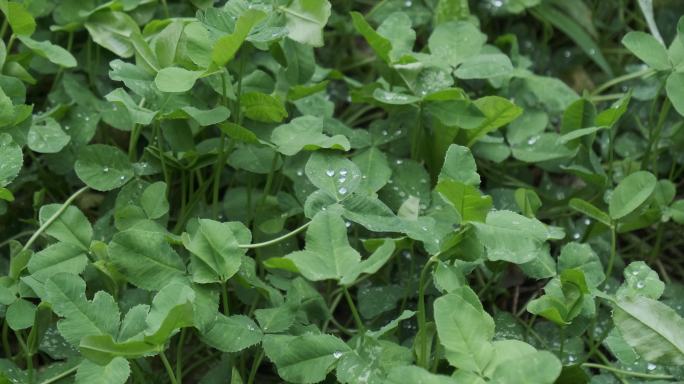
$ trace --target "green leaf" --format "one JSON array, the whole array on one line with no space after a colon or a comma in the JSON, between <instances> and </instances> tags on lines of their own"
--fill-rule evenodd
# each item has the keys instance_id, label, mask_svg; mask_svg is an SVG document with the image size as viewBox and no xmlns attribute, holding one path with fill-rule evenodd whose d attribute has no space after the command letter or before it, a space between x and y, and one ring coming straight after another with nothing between
<instances>
[{"instance_id":1,"label":"green leaf","mask_svg":"<svg viewBox=\"0 0 684 384\"><path fill-rule=\"evenodd\" d=\"M400 59L404 55L411 53L416 38L416 34L412 27L412 20L405 12L394 12L387 17L378 28L377 32L389 40L392 46L390 53L390 58L392 61Z\"/></svg>"},{"instance_id":2,"label":"green leaf","mask_svg":"<svg viewBox=\"0 0 684 384\"><path fill-rule=\"evenodd\" d=\"M672 68L666 48L651 35L640 31L633 31L626 34L622 40L622 44L636 56L641 60L651 67L657 70L668 70Z\"/></svg>"},{"instance_id":3,"label":"green leaf","mask_svg":"<svg viewBox=\"0 0 684 384\"><path fill-rule=\"evenodd\" d=\"M256 121L269 123L274 122L281 122L288 114L281 100L276 97L257 92L248 92L240 96L241 107L246 117Z\"/></svg>"},{"instance_id":4,"label":"green leaf","mask_svg":"<svg viewBox=\"0 0 684 384\"><path fill-rule=\"evenodd\" d=\"M134 37L140 36L140 31L137 24L133 18L126 13L123 12L103 10L95 13L89 17L85 25L91 38L96 43L120 57L125 58L133 56L135 49Z\"/></svg>"},{"instance_id":5,"label":"green leaf","mask_svg":"<svg viewBox=\"0 0 684 384\"><path fill-rule=\"evenodd\" d=\"M291 156L296 154L303 150L316 150L320 148L329 148L347 151L350 149L350 144L347 138L342 135L336 135L331 137L322 133L323 127L323 119L318 117L310 116L302 116L291 120L288 124L280 125L274 129L271 136L271 140L276 146L278 151L284 155Z\"/></svg>"},{"instance_id":6,"label":"green leaf","mask_svg":"<svg viewBox=\"0 0 684 384\"><path fill-rule=\"evenodd\" d=\"M335 336L324 334L310 334L301 336L279 335L268 335L264 337L263 346L266 355L276 366L279 376L286 381L296 383L316 383L324 380L327 375L334 367L341 356L351 350L344 342Z\"/></svg>"},{"instance_id":7,"label":"green leaf","mask_svg":"<svg viewBox=\"0 0 684 384\"><path fill-rule=\"evenodd\" d=\"M219 66L225 66L235 55L249 34L253 27L267 16L264 12L254 9L249 9L242 13L236 22L233 33L220 37L213 46L211 55L213 62Z\"/></svg>"},{"instance_id":8,"label":"green leaf","mask_svg":"<svg viewBox=\"0 0 684 384\"><path fill-rule=\"evenodd\" d=\"M657 273L650 268L644 261L635 261L628 265L623 272L625 280L616 295L620 298L639 296L643 296L648 298L657 300L663 293L665 289L665 285L660 279Z\"/></svg>"},{"instance_id":9,"label":"green leaf","mask_svg":"<svg viewBox=\"0 0 684 384\"><path fill-rule=\"evenodd\" d=\"M156 113L148 109L139 106L127 92L120 88L117 88L105 96L105 99L111 102L119 105L127 110L133 123L144 125L150 124L155 117Z\"/></svg>"},{"instance_id":10,"label":"green leaf","mask_svg":"<svg viewBox=\"0 0 684 384\"><path fill-rule=\"evenodd\" d=\"M356 154L351 160L358 166L362 175L360 184L356 192L368 194L373 194L385 186L390 179L392 172L388 164L387 158L384 152L375 147L371 147Z\"/></svg>"},{"instance_id":11,"label":"green leaf","mask_svg":"<svg viewBox=\"0 0 684 384\"><path fill-rule=\"evenodd\" d=\"M305 166L305 173L313 185L333 196L337 197L338 200L342 200L353 193L359 188L362 179L361 172L357 166L351 161L341 156L332 154L315 152L311 156Z\"/></svg>"},{"instance_id":12,"label":"green leaf","mask_svg":"<svg viewBox=\"0 0 684 384\"><path fill-rule=\"evenodd\" d=\"M186 113L201 126L209 126L225 122L230 115L230 110L223 106L218 106L212 109L208 110L201 110L191 106L186 106L181 109Z\"/></svg>"},{"instance_id":13,"label":"green leaf","mask_svg":"<svg viewBox=\"0 0 684 384\"><path fill-rule=\"evenodd\" d=\"M11 329L16 331L31 327L34 323L34 317L36 310L36 306L32 303L23 299L18 299L7 307L5 316L7 323Z\"/></svg>"},{"instance_id":14,"label":"green leaf","mask_svg":"<svg viewBox=\"0 0 684 384\"><path fill-rule=\"evenodd\" d=\"M590 203L582 199L578 198L574 198L569 201L569 207L581 213L602 223L607 226L611 226L611 219L609 215L597 207Z\"/></svg>"},{"instance_id":15,"label":"green leaf","mask_svg":"<svg viewBox=\"0 0 684 384\"><path fill-rule=\"evenodd\" d=\"M510 384L526 382L544 384L551 384L555 383L561 372L562 364L555 355L548 351L535 351L524 355L518 354L508 355L506 359L497 364L491 376L491 382L497 384Z\"/></svg>"},{"instance_id":16,"label":"green leaf","mask_svg":"<svg viewBox=\"0 0 684 384\"><path fill-rule=\"evenodd\" d=\"M101 365L106 365L116 358L121 357L128 359L133 359L157 352L158 347L152 344L141 341L131 341L120 343L115 342L111 335L91 335L83 338L79 345L79 349L82 355L91 361Z\"/></svg>"},{"instance_id":17,"label":"green leaf","mask_svg":"<svg viewBox=\"0 0 684 384\"><path fill-rule=\"evenodd\" d=\"M166 233L150 223L143 222L127 230L116 234L109 245L109 255L112 262L128 281L141 288L151 290L161 289L167 282L185 275L185 265L179 256L166 241Z\"/></svg>"},{"instance_id":18,"label":"green leaf","mask_svg":"<svg viewBox=\"0 0 684 384\"><path fill-rule=\"evenodd\" d=\"M514 70L511 62L507 55L496 53L489 53L487 54L480 54L464 60L454 72L455 76L461 79L487 79L495 77L508 75Z\"/></svg>"},{"instance_id":19,"label":"green leaf","mask_svg":"<svg viewBox=\"0 0 684 384\"><path fill-rule=\"evenodd\" d=\"M511 122L521 115L523 110L508 100L498 96L487 96L477 100L474 102L477 107L484 115L486 119L480 126L473 130L468 130L468 147L470 147L485 135Z\"/></svg>"},{"instance_id":20,"label":"green leaf","mask_svg":"<svg viewBox=\"0 0 684 384\"><path fill-rule=\"evenodd\" d=\"M541 207L542 203L539 197L534 190L523 188L517 188L514 195L516 203L521 210L522 214L528 217L534 217L537 210Z\"/></svg>"},{"instance_id":21,"label":"green leaf","mask_svg":"<svg viewBox=\"0 0 684 384\"><path fill-rule=\"evenodd\" d=\"M609 204L609 213L612 219L616 220L626 216L635 210L650 198L654 191L657 181L656 177L648 171L637 171L624 178L618 185L613 192Z\"/></svg>"},{"instance_id":22,"label":"green leaf","mask_svg":"<svg viewBox=\"0 0 684 384\"><path fill-rule=\"evenodd\" d=\"M562 143L561 138L556 132L545 132L531 137L525 142L519 143L512 146L512 153L515 158L524 162L531 163L535 163L573 157L577 152L577 148L573 150Z\"/></svg>"},{"instance_id":23,"label":"green leaf","mask_svg":"<svg viewBox=\"0 0 684 384\"><path fill-rule=\"evenodd\" d=\"M534 259L542 246L544 241L548 239L550 235L545 225L536 219L525 217L510 211L491 211L487 216L485 223L474 222L477 237L486 248L488 260L502 260L518 264L526 263Z\"/></svg>"},{"instance_id":24,"label":"green leaf","mask_svg":"<svg viewBox=\"0 0 684 384\"><path fill-rule=\"evenodd\" d=\"M386 384L400 384L409 383L432 384L456 384L455 380L447 376L435 374L420 367L416 366L396 366L389 371Z\"/></svg>"},{"instance_id":25,"label":"green leaf","mask_svg":"<svg viewBox=\"0 0 684 384\"><path fill-rule=\"evenodd\" d=\"M352 285L361 274L373 274L375 273L386 264L395 251L395 244L393 240L387 240L379 247L366 259L359 263L345 274L340 281L341 284L346 285Z\"/></svg>"},{"instance_id":26,"label":"green leaf","mask_svg":"<svg viewBox=\"0 0 684 384\"><path fill-rule=\"evenodd\" d=\"M493 348L490 342L494 335L494 321L482 308L476 295L469 288L465 287L461 290L438 298L434 301L434 316L440 343L444 346L446 357L450 364L460 369L483 373L494 352Z\"/></svg>"},{"instance_id":27,"label":"green leaf","mask_svg":"<svg viewBox=\"0 0 684 384\"><path fill-rule=\"evenodd\" d=\"M253 132L246 128L240 125L226 121L218 125L223 133L224 133L229 137L237 141L246 143L250 143L254 144L259 142L258 138Z\"/></svg>"},{"instance_id":28,"label":"green leaf","mask_svg":"<svg viewBox=\"0 0 684 384\"><path fill-rule=\"evenodd\" d=\"M296 309L291 305L285 304L277 307L257 309L254 314L262 330L269 333L279 333L287 331L294 323L296 316Z\"/></svg>"},{"instance_id":29,"label":"green leaf","mask_svg":"<svg viewBox=\"0 0 684 384\"><path fill-rule=\"evenodd\" d=\"M40 153L56 153L60 151L68 144L71 139L71 137L63 131L58 122L51 118L49 118L39 123L34 122L31 126L28 133L27 142L28 146L32 151Z\"/></svg>"},{"instance_id":30,"label":"green leaf","mask_svg":"<svg viewBox=\"0 0 684 384\"><path fill-rule=\"evenodd\" d=\"M329 279L340 279L352 270L359 263L361 258L358 252L349 245L345 223L339 215L331 210L318 212L312 220L306 234L306 245L305 250L291 253L285 257L292 260L304 277L312 281L317 281Z\"/></svg>"},{"instance_id":31,"label":"green leaf","mask_svg":"<svg viewBox=\"0 0 684 384\"><path fill-rule=\"evenodd\" d=\"M438 25L431 34L428 40L428 45L431 53L443 60L451 66L455 66L478 54L486 42L487 37L475 26L472 23L464 21L450 21Z\"/></svg>"},{"instance_id":32,"label":"green leaf","mask_svg":"<svg viewBox=\"0 0 684 384\"><path fill-rule=\"evenodd\" d=\"M127 157L120 149L112 146L101 144L93 144L81 149L74 167L76 174L85 184L94 189L100 191L107 191L121 187L134 176L134 170Z\"/></svg>"},{"instance_id":33,"label":"green leaf","mask_svg":"<svg viewBox=\"0 0 684 384\"><path fill-rule=\"evenodd\" d=\"M437 118L443 124L447 126L454 126L465 129L475 129L484 123L485 119L485 115L471 102L467 100L445 100L443 101L431 101L424 104L424 112Z\"/></svg>"},{"instance_id":34,"label":"green leaf","mask_svg":"<svg viewBox=\"0 0 684 384\"><path fill-rule=\"evenodd\" d=\"M154 80L155 84L160 91L170 93L179 93L186 92L192 89L195 83L202 75L204 71L192 71L177 67L168 67L160 70L157 74Z\"/></svg>"},{"instance_id":35,"label":"green leaf","mask_svg":"<svg viewBox=\"0 0 684 384\"><path fill-rule=\"evenodd\" d=\"M192 234L183 234L183 245L194 255L191 259L193 271L193 281L200 283L225 282L239 270L245 251L239 247L237 236L234 232L238 225L241 230L248 231L248 229L240 222L222 223L207 219L200 219L198 229Z\"/></svg>"},{"instance_id":36,"label":"green leaf","mask_svg":"<svg viewBox=\"0 0 684 384\"><path fill-rule=\"evenodd\" d=\"M57 274L62 273L81 274L89 261L84 249L68 243L60 242L51 245L41 251L34 254L29 261L27 267L32 277L41 282L44 282L51 277Z\"/></svg>"},{"instance_id":37,"label":"green leaf","mask_svg":"<svg viewBox=\"0 0 684 384\"><path fill-rule=\"evenodd\" d=\"M58 45L54 45L49 41L37 41L25 36L18 36L19 40L35 54L45 58L51 62L62 67L69 68L77 67L77 61L70 52Z\"/></svg>"},{"instance_id":38,"label":"green leaf","mask_svg":"<svg viewBox=\"0 0 684 384\"><path fill-rule=\"evenodd\" d=\"M213 324L206 332L202 334L202 340L210 346L224 352L235 353L258 343L263 339L263 332L249 317L241 315L236 315L228 317L218 313L218 316Z\"/></svg>"},{"instance_id":39,"label":"green leaf","mask_svg":"<svg viewBox=\"0 0 684 384\"><path fill-rule=\"evenodd\" d=\"M666 92L668 97L675 109L680 115L684 116L684 73L680 72L674 72L668 76L666 83Z\"/></svg>"},{"instance_id":40,"label":"green leaf","mask_svg":"<svg viewBox=\"0 0 684 384\"><path fill-rule=\"evenodd\" d=\"M140 201L142 207L149 219L158 219L168 213L169 209L169 204L166 197L167 193L167 187L165 182L156 182L147 187L142 194Z\"/></svg>"},{"instance_id":41,"label":"green leaf","mask_svg":"<svg viewBox=\"0 0 684 384\"><path fill-rule=\"evenodd\" d=\"M78 275L62 273L50 277L45 284L46 299L52 306L54 312L64 318L57 323L60 334L72 345L77 345L84 336L108 334L113 336L117 334L120 320L119 308L111 295L102 291L97 292L91 301L86 300L85 292L86 284Z\"/></svg>"},{"instance_id":42,"label":"green leaf","mask_svg":"<svg viewBox=\"0 0 684 384\"><path fill-rule=\"evenodd\" d=\"M558 271L562 272L569 269L577 268L583 271L587 284L593 288L598 287L605 279L604 271L599 257L593 250L590 245L571 242L562 247L558 260Z\"/></svg>"},{"instance_id":43,"label":"green leaf","mask_svg":"<svg viewBox=\"0 0 684 384\"><path fill-rule=\"evenodd\" d=\"M378 101L385 104L394 105L406 105L416 103L420 101L420 98L412 95L384 90L380 88L376 88L373 92L373 98Z\"/></svg>"},{"instance_id":44,"label":"green leaf","mask_svg":"<svg viewBox=\"0 0 684 384\"><path fill-rule=\"evenodd\" d=\"M4 14L14 34L24 36L29 36L33 34L36 28L36 22L33 16L26 8L24 4L16 1L2 1L0 4L0 9Z\"/></svg>"},{"instance_id":45,"label":"green leaf","mask_svg":"<svg viewBox=\"0 0 684 384\"><path fill-rule=\"evenodd\" d=\"M618 299L614 304L613 321L627 343L646 361L668 365L684 365L684 319L677 314L673 309L655 300L640 296L630 298Z\"/></svg>"},{"instance_id":46,"label":"green leaf","mask_svg":"<svg viewBox=\"0 0 684 384\"><path fill-rule=\"evenodd\" d=\"M93 230L91 224L81 210L74 206L69 206L46 228L45 233L54 238L63 242L76 246L85 251L89 250L90 245L93 235ZM61 204L49 204L41 207L39 213L39 220L42 226L61 208Z\"/></svg>"},{"instance_id":47,"label":"green leaf","mask_svg":"<svg viewBox=\"0 0 684 384\"><path fill-rule=\"evenodd\" d=\"M179 282L171 282L163 287L153 298L151 307L146 320L147 326L144 339L145 341L159 346L164 344L173 333L175 331L180 328L193 326L194 322L193 313L193 302L195 299L195 292L189 286Z\"/></svg>"},{"instance_id":48,"label":"green leaf","mask_svg":"<svg viewBox=\"0 0 684 384\"><path fill-rule=\"evenodd\" d=\"M435 190L441 194L448 202L454 206L460 215L462 222L484 222L488 213L492 208L493 205L491 196L484 195L477 189L471 185L467 185L460 182L449 179L443 179L437 185Z\"/></svg>"},{"instance_id":49,"label":"green leaf","mask_svg":"<svg viewBox=\"0 0 684 384\"><path fill-rule=\"evenodd\" d=\"M376 54L386 63L390 63L390 59L389 54L392 49L392 43L386 38L375 31L368 23L363 16L363 15L357 12L351 12L352 22L357 32L361 34Z\"/></svg>"},{"instance_id":50,"label":"green leaf","mask_svg":"<svg viewBox=\"0 0 684 384\"><path fill-rule=\"evenodd\" d=\"M279 8L285 14L288 37L298 42L318 47L323 45L323 30L331 14L331 5L329 1L325 0L293 0L289 5Z\"/></svg>"},{"instance_id":51,"label":"green leaf","mask_svg":"<svg viewBox=\"0 0 684 384\"><path fill-rule=\"evenodd\" d=\"M106 365L100 365L85 359L79 366L76 375L76 384L88 384L92 383L111 384L124 384L127 380L130 374L130 369L128 361L123 358L119 357L114 359Z\"/></svg>"},{"instance_id":52,"label":"green leaf","mask_svg":"<svg viewBox=\"0 0 684 384\"><path fill-rule=\"evenodd\" d=\"M443 166L440 172L438 180L441 181L447 178L454 180L467 185L476 186L480 184L480 177L477 171L475 160L469 148L453 144L447 149Z\"/></svg>"},{"instance_id":53,"label":"green leaf","mask_svg":"<svg viewBox=\"0 0 684 384\"><path fill-rule=\"evenodd\" d=\"M6 186L17 176L23 164L23 155L20 147L14 143L11 136L6 133L0 133L0 164L3 164L0 167L0 186Z\"/></svg>"}]
</instances>

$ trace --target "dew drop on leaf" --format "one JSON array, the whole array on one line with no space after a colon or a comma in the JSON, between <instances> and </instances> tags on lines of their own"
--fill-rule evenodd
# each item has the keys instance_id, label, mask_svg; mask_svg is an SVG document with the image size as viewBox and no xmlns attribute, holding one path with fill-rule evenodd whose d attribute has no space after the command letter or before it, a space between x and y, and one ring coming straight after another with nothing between
<instances>
[{"instance_id":1,"label":"dew drop on leaf","mask_svg":"<svg viewBox=\"0 0 684 384\"><path fill-rule=\"evenodd\" d=\"M335 171L331 169L327 169L329 170L326 170L326 175L330 177L333 177L335 175Z\"/></svg>"}]
</instances>

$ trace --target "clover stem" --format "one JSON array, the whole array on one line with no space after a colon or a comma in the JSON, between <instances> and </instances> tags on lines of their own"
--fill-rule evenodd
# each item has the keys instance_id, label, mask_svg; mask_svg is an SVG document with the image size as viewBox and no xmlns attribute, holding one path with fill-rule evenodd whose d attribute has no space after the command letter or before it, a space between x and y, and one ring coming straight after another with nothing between
<instances>
[{"instance_id":1,"label":"clover stem","mask_svg":"<svg viewBox=\"0 0 684 384\"><path fill-rule=\"evenodd\" d=\"M40 226L38 230L31 236L22 249L22 252L30 248L33 243L54 221L58 219L61 214L66 210L71 203L83 193L89 189L87 186L80 189L70 196L62 205L51 217L46 220L44 224Z\"/></svg>"},{"instance_id":2,"label":"clover stem","mask_svg":"<svg viewBox=\"0 0 684 384\"><path fill-rule=\"evenodd\" d=\"M343 292L348 304L357 327L357 331L361 333L365 332L365 328L352 298L346 286L343 288Z\"/></svg>"},{"instance_id":3,"label":"clover stem","mask_svg":"<svg viewBox=\"0 0 684 384\"><path fill-rule=\"evenodd\" d=\"M651 374L629 371L620 369L605 365L592 363L583 363L582 367L601 369L605 370L622 375L635 377L647 379L659 379L666 380L673 379L674 376L663 374Z\"/></svg>"},{"instance_id":4,"label":"clover stem","mask_svg":"<svg viewBox=\"0 0 684 384\"><path fill-rule=\"evenodd\" d=\"M425 293L425 287L428 273L434 261L431 257L423 267L419 278L418 295L418 306L417 310L418 314L418 334L421 336L419 348L418 365L428 370L429 360L427 357L428 352L428 348L426 334L427 331L426 326L427 323L426 318Z\"/></svg>"},{"instance_id":5,"label":"clover stem","mask_svg":"<svg viewBox=\"0 0 684 384\"><path fill-rule=\"evenodd\" d=\"M308 222L294 230L288 233L277 238L260 243L249 244L239 245L239 248L246 249L259 248L269 246L273 244L277 243L286 239L293 236L307 228L311 222Z\"/></svg>"},{"instance_id":6,"label":"clover stem","mask_svg":"<svg viewBox=\"0 0 684 384\"><path fill-rule=\"evenodd\" d=\"M171 181L169 171L167 167L163 146L163 136L159 121L155 121L154 126L155 135L158 147L162 169L165 181L167 185L167 195L171 187Z\"/></svg>"},{"instance_id":7,"label":"clover stem","mask_svg":"<svg viewBox=\"0 0 684 384\"><path fill-rule=\"evenodd\" d=\"M247 382L247 384L253 384L259 367L263 359L264 355L264 351L261 347L253 362Z\"/></svg>"},{"instance_id":8,"label":"clover stem","mask_svg":"<svg viewBox=\"0 0 684 384\"><path fill-rule=\"evenodd\" d=\"M229 316L229 305L228 296L227 283L222 281L221 285L222 289L221 293L223 308L223 312L225 316Z\"/></svg>"},{"instance_id":9,"label":"clover stem","mask_svg":"<svg viewBox=\"0 0 684 384\"><path fill-rule=\"evenodd\" d=\"M651 69L652 68L648 68L643 70L626 74L622 76L617 77L611 80L604 83L595 89L591 94L592 96L599 94L605 90L610 88L613 86L621 83L627 81L637 78L642 77L655 73L655 70Z\"/></svg>"},{"instance_id":10,"label":"clover stem","mask_svg":"<svg viewBox=\"0 0 684 384\"><path fill-rule=\"evenodd\" d=\"M610 254L608 264L605 275L606 275L606 281L609 279L612 273L615 261L617 250L616 251L617 244L615 223L610 227L611 233L611 243Z\"/></svg>"},{"instance_id":11,"label":"clover stem","mask_svg":"<svg viewBox=\"0 0 684 384\"><path fill-rule=\"evenodd\" d=\"M170 364L164 352L165 351L160 351L159 355L162 362L166 370L170 380L172 384L178 384L178 382L174 373L173 369Z\"/></svg>"},{"instance_id":12,"label":"clover stem","mask_svg":"<svg viewBox=\"0 0 684 384\"><path fill-rule=\"evenodd\" d=\"M187 328L181 328L180 335L176 350L176 363L175 361L176 369L176 377L178 381L182 382L183 371L182 366L183 348L184 342L185 344Z\"/></svg>"}]
</instances>

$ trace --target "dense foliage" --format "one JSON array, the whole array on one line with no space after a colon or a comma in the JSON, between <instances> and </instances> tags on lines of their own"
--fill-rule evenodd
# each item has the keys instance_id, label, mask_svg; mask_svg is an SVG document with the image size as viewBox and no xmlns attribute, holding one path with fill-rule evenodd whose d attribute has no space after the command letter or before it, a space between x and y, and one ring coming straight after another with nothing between
<instances>
[{"instance_id":1,"label":"dense foliage","mask_svg":"<svg viewBox=\"0 0 684 384\"><path fill-rule=\"evenodd\" d=\"M0 300L1 338L0 383L336 383L438 384L664 383L684 379L684 198L684 3L677 0L227 0L0 0L3 19L0 35Z\"/></svg>"}]
</instances>

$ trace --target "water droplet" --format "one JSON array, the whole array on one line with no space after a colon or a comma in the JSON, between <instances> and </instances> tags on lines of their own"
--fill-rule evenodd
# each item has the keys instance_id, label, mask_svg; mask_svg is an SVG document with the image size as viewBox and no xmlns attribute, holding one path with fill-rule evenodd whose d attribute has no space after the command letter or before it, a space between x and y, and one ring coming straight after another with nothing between
<instances>
[{"instance_id":1,"label":"water droplet","mask_svg":"<svg viewBox=\"0 0 684 384\"><path fill-rule=\"evenodd\" d=\"M639 290L640 289L644 288L645 285L644 282L640 281L636 284L636 286Z\"/></svg>"},{"instance_id":2,"label":"water droplet","mask_svg":"<svg viewBox=\"0 0 684 384\"><path fill-rule=\"evenodd\" d=\"M527 144L529 145L532 145L536 143L539 140L540 136L538 135L536 135L531 137L527 140Z\"/></svg>"},{"instance_id":3,"label":"water droplet","mask_svg":"<svg viewBox=\"0 0 684 384\"><path fill-rule=\"evenodd\" d=\"M103 170L103 172L107 173L108 171L109 173L109 168L107 167L106 166Z\"/></svg>"},{"instance_id":4,"label":"water droplet","mask_svg":"<svg viewBox=\"0 0 684 384\"><path fill-rule=\"evenodd\" d=\"M407 0L404 2L404 6L407 7L411 7L413 3L412 2L411 0Z\"/></svg>"},{"instance_id":5,"label":"water droplet","mask_svg":"<svg viewBox=\"0 0 684 384\"><path fill-rule=\"evenodd\" d=\"M345 224L346 227L349 228L351 227L352 223L348 221L346 221Z\"/></svg>"},{"instance_id":6,"label":"water droplet","mask_svg":"<svg viewBox=\"0 0 684 384\"><path fill-rule=\"evenodd\" d=\"M326 170L326 175L330 177L333 177L335 175L335 171L331 169L327 169L329 170Z\"/></svg>"},{"instance_id":7,"label":"water droplet","mask_svg":"<svg viewBox=\"0 0 684 384\"><path fill-rule=\"evenodd\" d=\"M348 172L347 170L343 168L344 169L340 169L339 173L341 176L345 176L349 173Z\"/></svg>"},{"instance_id":8,"label":"water droplet","mask_svg":"<svg viewBox=\"0 0 684 384\"><path fill-rule=\"evenodd\" d=\"M346 194L348 190L344 187L340 187L338 190L338 193L342 195Z\"/></svg>"},{"instance_id":9,"label":"water droplet","mask_svg":"<svg viewBox=\"0 0 684 384\"><path fill-rule=\"evenodd\" d=\"M403 164L403 160L399 159L397 159L396 162L397 165L399 165Z\"/></svg>"},{"instance_id":10,"label":"water droplet","mask_svg":"<svg viewBox=\"0 0 684 384\"><path fill-rule=\"evenodd\" d=\"M573 235L573 239L580 239L581 235L578 233L574 233Z\"/></svg>"},{"instance_id":11,"label":"water droplet","mask_svg":"<svg viewBox=\"0 0 684 384\"><path fill-rule=\"evenodd\" d=\"M121 181L125 180L125 176L121 175L123 176L119 176L121 177L119 178Z\"/></svg>"},{"instance_id":12,"label":"water droplet","mask_svg":"<svg viewBox=\"0 0 684 384\"><path fill-rule=\"evenodd\" d=\"M345 182L346 180L346 178L344 177L340 177L338 180L339 183L341 184Z\"/></svg>"},{"instance_id":13,"label":"water droplet","mask_svg":"<svg viewBox=\"0 0 684 384\"><path fill-rule=\"evenodd\" d=\"M577 359L576 358L574 355L569 355L568 357L568 361L572 363L573 362Z\"/></svg>"},{"instance_id":14,"label":"water droplet","mask_svg":"<svg viewBox=\"0 0 684 384\"><path fill-rule=\"evenodd\" d=\"M636 276L640 273L636 270L633 270L631 273L632 275Z\"/></svg>"},{"instance_id":15,"label":"water droplet","mask_svg":"<svg viewBox=\"0 0 684 384\"><path fill-rule=\"evenodd\" d=\"M333 353L333 357L336 359L339 359L342 355L343 353L339 351L337 351Z\"/></svg>"},{"instance_id":16,"label":"water droplet","mask_svg":"<svg viewBox=\"0 0 684 384\"><path fill-rule=\"evenodd\" d=\"M67 131L71 130L70 129L70 126L67 125L63 128Z\"/></svg>"},{"instance_id":17,"label":"water droplet","mask_svg":"<svg viewBox=\"0 0 684 384\"><path fill-rule=\"evenodd\" d=\"M395 132L395 136L396 134L397 136L402 134L402 130L399 130Z\"/></svg>"},{"instance_id":18,"label":"water droplet","mask_svg":"<svg viewBox=\"0 0 684 384\"><path fill-rule=\"evenodd\" d=\"M591 224L591 220L588 218L587 217L584 221L585 226L586 225L590 225Z\"/></svg>"},{"instance_id":19,"label":"water droplet","mask_svg":"<svg viewBox=\"0 0 684 384\"><path fill-rule=\"evenodd\" d=\"M493 7L498 8L502 7L503 5L503 1L501 0L495 0L491 3Z\"/></svg>"},{"instance_id":20,"label":"water droplet","mask_svg":"<svg viewBox=\"0 0 684 384\"><path fill-rule=\"evenodd\" d=\"M647 366L647 370L652 371L656 369L657 368L656 364L650 363L648 363Z\"/></svg>"},{"instance_id":21,"label":"water droplet","mask_svg":"<svg viewBox=\"0 0 684 384\"><path fill-rule=\"evenodd\" d=\"M411 253L407 250L405 250L402 252L402 256L406 259L411 259Z\"/></svg>"},{"instance_id":22,"label":"water droplet","mask_svg":"<svg viewBox=\"0 0 684 384\"><path fill-rule=\"evenodd\" d=\"M388 135L388 131L387 130L383 130L382 133L383 136L387 136Z\"/></svg>"},{"instance_id":23,"label":"water droplet","mask_svg":"<svg viewBox=\"0 0 684 384\"><path fill-rule=\"evenodd\" d=\"M298 177L299 175L300 177L303 176L304 172L300 169L299 170L298 169L296 173Z\"/></svg>"}]
</instances>

